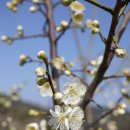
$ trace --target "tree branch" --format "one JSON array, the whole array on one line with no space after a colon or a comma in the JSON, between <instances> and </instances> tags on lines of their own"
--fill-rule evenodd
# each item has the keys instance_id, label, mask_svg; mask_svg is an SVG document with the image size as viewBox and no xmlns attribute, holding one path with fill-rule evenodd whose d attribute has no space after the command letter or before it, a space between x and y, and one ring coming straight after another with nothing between
<instances>
[{"instance_id":1,"label":"tree branch","mask_svg":"<svg viewBox=\"0 0 130 130\"><path fill-rule=\"evenodd\" d=\"M125 78L130 75L113 75L109 76L103 77L103 80L111 79L116 78Z\"/></svg>"},{"instance_id":2,"label":"tree branch","mask_svg":"<svg viewBox=\"0 0 130 130\"><path fill-rule=\"evenodd\" d=\"M114 51L110 51L115 48L115 46L113 42L113 35L117 36L118 41L119 41L123 33L122 32L120 36L119 34L121 33L117 31L116 35L115 34L116 29L119 19L118 15L119 17L120 9L121 9L123 5L122 1L117 1L114 11L114 15L112 16L112 20L110 29L108 37L106 44L106 46L103 60L100 66L99 67L99 68L95 77L89 86L89 88L87 92L86 91L85 101L84 99L82 103L81 102L81 106L82 106L84 110L85 108L85 107L89 102L89 100L93 95L97 87L101 82L103 80L103 76L107 70L114 56ZM124 19L125 21L129 20L128 18L126 19L127 14L126 16L125 14L125 18L124 16L122 23L124 23ZM122 31L122 29L120 30L122 24L120 25L118 30ZM125 22L126 23L125 28L128 24L128 22ZM129 12L128 13L129 15Z\"/></svg>"},{"instance_id":3,"label":"tree branch","mask_svg":"<svg viewBox=\"0 0 130 130\"><path fill-rule=\"evenodd\" d=\"M118 105L123 99L123 97L120 97L117 102L115 107L114 108L109 110L104 113L98 118L96 120L89 124L87 124L83 127L86 129L92 127L94 127L95 123L96 124L101 120L107 116L111 114L112 114L113 111L117 109Z\"/></svg>"},{"instance_id":4,"label":"tree branch","mask_svg":"<svg viewBox=\"0 0 130 130\"><path fill-rule=\"evenodd\" d=\"M56 42L55 29L55 25L53 15L53 5L51 0L47 0L45 1L47 13L48 23L49 35L48 39L49 37L50 44L51 56L51 60L55 58L56 56L57 58L57 46ZM58 71L52 66L51 65L52 71L52 77L53 79L56 83L57 89L58 87Z\"/></svg>"},{"instance_id":5,"label":"tree branch","mask_svg":"<svg viewBox=\"0 0 130 130\"><path fill-rule=\"evenodd\" d=\"M33 38L45 37L49 37L48 36L47 32L46 34L40 34L30 35L19 37L18 37L15 39L11 38L13 41L20 40L28 39Z\"/></svg>"},{"instance_id":6,"label":"tree branch","mask_svg":"<svg viewBox=\"0 0 130 130\"><path fill-rule=\"evenodd\" d=\"M111 14L115 13L114 12L113 9L110 8L102 4L101 4L95 0L85 0L85 1L90 3L108 12Z\"/></svg>"}]
</instances>

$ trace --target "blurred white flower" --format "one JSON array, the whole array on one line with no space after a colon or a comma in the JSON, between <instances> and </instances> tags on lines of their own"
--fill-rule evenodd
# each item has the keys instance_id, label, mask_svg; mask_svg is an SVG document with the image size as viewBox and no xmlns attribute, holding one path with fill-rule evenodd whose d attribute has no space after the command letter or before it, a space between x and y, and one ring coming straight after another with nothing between
<instances>
[{"instance_id":1,"label":"blurred white flower","mask_svg":"<svg viewBox=\"0 0 130 130\"><path fill-rule=\"evenodd\" d=\"M55 57L52 61L52 63L56 69L62 70L66 69L65 68L64 58L62 57Z\"/></svg>"},{"instance_id":2,"label":"blurred white flower","mask_svg":"<svg viewBox=\"0 0 130 130\"><path fill-rule=\"evenodd\" d=\"M49 82L44 83L42 86L38 86L38 88L40 92L40 93L43 97L48 96L53 96L53 95Z\"/></svg>"},{"instance_id":3,"label":"blurred white flower","mask_svg":"<svg viewBox=\"0 0 130 130\"><path fill-rule=\"evenodd\" d=\"M81 127L82 123L82 120L84 116L83 110L79 107L75 107L71 112L69 116L69 126L71 130L77 130Z\"/></svg>"},{"instance_id":4,"label":"blurred white flower","mask_svg":"<svg viewBox=\"0 0 130 130\"><path fill-rule=\"evenodd\" d=\"M41 129L39 130L47 130L47 121L44 119L43 118L40 122L40 127Z\"/></svg>"},{"instance_id":5,"label":"blurred white flower","mask_svg":"<svg viewBox=\"0 0 130 130\"><path fill-rule=\"evenodd\" d=\"M67 130L71 129L72 130L77 130L81 127L82 123L82 120L84 116L83 111L80 107L76 107L72 109L71 107L67 106L63 106L63 108L59 107L61 106L56 105L55 107L55 111L51 110L50 111L50 112L52 116L50 120L49 121L49 125L52 125L54 129Z\"/></svg>"},{"instance_id":6,"label":"blurred white flower","mask_svg":"<svg viewBox=\"0 0 130 130\"><path fill-rule=\"evenodd\" d=\"M76 26L80 26L81 25L84 18L84 13L80 11L79 11L77 12L76 12L72 15L72 19L74 23Z\"/></svg>"},{"instance_id":7,"label":"blurred white flower","mask_svg":"<svg viewBox=\"0 0 130 130\"><path fill-rule=\"evenodd\" d=\"M2 41L7 41L9 39L7 35L2 35L1 38Z\"/></svg>"},{"instance_id":8,"label":"blurred white flower","mask_svg":"<svg viewBox=\"0 0 130 130\"><path fill-rule=\"evenodd\" d=\"M72 81L69 82L65 84L65 90L63 92L62 102L63 102L67 105L68 104L75 105L79 103L85 94L87 87L82 83L81 82L79 78L73 78Z\"/></svg>"},{"instance_id":9,"label":"blurred white flower","mask_svg":"<svg viewBox=\"0 0 130 130\"><path fill-rule=\"evenodd\" d=\"M70 9L75 12L80 11L81 11L81 12L85 10L85 6L81 3L77 1L75 1L70 4Z\"/></svg>"},{"instance_id":10,"label":"blurred white flower","mask_svg":"<svg viewBox=\"0 0 130 130\"><path fill-rule=\"evenodd\" d=\"M27 125L25 129L26 130L39 130L39 127L37 123L31 123Z\"/></svg>"}]
</instances>

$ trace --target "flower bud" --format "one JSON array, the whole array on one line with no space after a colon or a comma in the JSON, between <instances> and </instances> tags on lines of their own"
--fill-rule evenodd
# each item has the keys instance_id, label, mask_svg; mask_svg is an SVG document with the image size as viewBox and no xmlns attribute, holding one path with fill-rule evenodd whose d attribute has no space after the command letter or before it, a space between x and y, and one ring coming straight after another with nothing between
<instances>
[{"instance_id":1,"label":"flower bud","mask_svg":"<svg viewBox=\"0 0 130 130\"><path fill-rule=\"evenodd\" d=\"M69 76L70 74L71 76L71 71L69 70L64 70L64 73Z\"/></svg>"},{"instance_id":2,"label":"flower bud","mask_svg":"<svg viewBox=\"0 0 130 130\"><path fill-rule=\"evenodd\" d=\"M18 25L17 27L17 31L23 31L23 26L22 25Z\"/></svg>"},{"instance_id":3,"label":"flower bud","mask_svg":"<svg viewBox=\"0 0 130 130\"><path fill-rule=\"evenodd\" d=\"M36 83L40 86L41 86L46 83L47 83L47 79L43 77L39 77L36 79Z\"/></svg>"},{"instance_id":4,"label":"flower bud","mask_svg":"<svg viewBox=\"0 0 130 130\"><path fill-rule=\"evenodd\" d=\"M65 6L69 6L73 0L61 0L61 3Z\"/></svg>"},{"instance_id":5,"label":"flower bud","mask_svg":"<svg viewBox=\"0 0 130 130\"><path fill-rule=\"evenodd\" d=\"M115 53L117 57L122 58L124 58L126 55L126 51L122 48L117 48L116 50L115 48Z\"/></svg>"},{"instance_id":6,"label":"flower bud","mask_svg":"<svg viewBox=\"0 0 130 130\"><path fill-rule=\"evenodd\" d=\"M75 12L79 12L80 11L81 12L85 10L85 6L81 3L77 1L75 1L70 4L70 9Z\"/></svg>"},{"instance_id":7,"label":"flower bud","mask_svg":"<svg viewBox=\"0 0 130 130\"><path fill-rule=\"evenodd\" d=\"M31 6L29 9L30 12L33 13L37 11L37 8L35 6Z\"/></svg>"},{"instance_id":8,"label":"flower bud","mask_svg":"<svg viewBox=\"0 0 130 130\"><path fill-rule=\"evenodd\" d=\"M57 26L56 28L56 32L62 32L63 31L63 27L61 26Z\"/></svg>"},{"instance_id":9,"label":"flower bud","mask_svg":"<svg viewBox=\"0 0 130 130\"><path fill-rule=\"evenodd\" d=\"M92 34L96 34L100 32L100 29L98 28L93 27L91 31Z\"/></svg>"},{"instance_id":10,"label":"flower bud","mask_svg":"<svg viewBox=\"0 0 130 130\"><path fill-rule=\"evenodd\" d=\"M18 9L15 5L12 9L13 12L17 12L18 10Z\"/></svg>"},{"instance_id":11,"label":"flower bud","mask_svg":"<svg viewBox=\"0 0 130 130\"><path fill-rule=\"evenodd\" d=\"M4 35L2 35L1 38L2 41L7 41L9 39L8 36Z\"/></svg>"},{"instance_id":12,"label":"flower bud","mask_svg":"<svg viewBox=\"0 0 130 130\"><path fill-rule=\"evenodd\" d=\"M57 100L61 100L62 98L62 93L58 92L56 92L54 96L54 99Z\"/></svg>"},{"instance_id":13,"label":"flower bud","mask_svg":"<svg viewBox=\"0 0 130 130\"><path fill-rule=\"evenodd\" d=\"M39 127L37 123L31 123L27 125L25 129L26 130L39 130Z\"/></svg>"},{"instance_id":14,"label":"flower bud","mask_svg":"<svg viewBox=\"0 0 130 130\"><path fill-rule=\"evenodd\" d=\"M25 54L22 54L22 56L21 54L19 58L20 62L19 63L21 66L25 64L26 63L27 57Z\"/></svg>"},{"instance_id":15,"label":"flower bud","mask_svg":"<svg viewBox=\"0 0 130 130\"><path fill-rule=\"evenodd\" d=\"M39 4L40 3L39 0L33 0L31 1L35 4Z\"/></svg>"},{"instance_id":16,"label":"flower bud","mask_svg":"<svg viewBox=\"0 0 130 130\"><path fill-rule=\"evenodd\" d=\"M18 0L13 0L12 3L14 6L17 6L19 2Z\"/></svg>"},{"instance_id":17,"label":"flower bud","mask_svg":"<svg viewBox=\"0 0 130 130\"><path fill-rule=\"evenodd\" d=\"M8 45L11 45L13 42L13 40L8 38L8 40L6 41Z\"/></svg>"},{"instance_id":18,"label":"flower bud","mask_svg":"<svg viewBox=\"0 0 130 130\"><path fill-rule=\"evenodd\" d=\"M46 53L42 50L38 52L37 55L37 56L39 59L43 59L47 58Z\"/></svg>"},{"instance_id":19,"label":"flower bud","mask_svg":"<svg viewBox=\"0 0 130 130\"><path fill-rule=\"evenodd\" d=\"M35 72L38 77L40 77L45 76L43 75L47 72L41 67L36 68L36 71Z\"/></svg>"},{"instance_id":20,"label":"flower bud","mask_svg":"<svg viewBox=\"0 0 130 130\"><path fill-rule=\"evenodd\" d=\"M69 25L67 21L61 21L61 25L64 29L68 27L68 25Z\"/></svg>"},{"instance_id":21,"label":"flower bud","mask_svg":"<svg viewBox=\"0 0 130 130\"><path fill-rule=\"evenodd\" d=\"M13 35L12 39L15 40L19 37L15 34L16 35Z\"/></svg>"},{"instance_id":22,"label":"flower bud","mask_svg":"<svg viewBox=\"0 0 130 130\"><path fill-rule=\"evenodd\" d=\"M98 20L94 20L92 24L93 24L94 27L99 28L99 24Z\"/></svg>"},{"instance_id":23,"label":"flower bud","mask_svg":"<svg viewBox=\"0 0 130 130\"><path fill-rule=\"evenodd\" d=\"M12 9L14 6L11 2L7 2L7 4L6 5L8 9Z\"/></svg>"},{"instance_id":24,"label":"flower bud","mask_svg":"<svg viewBox=\"0 0 130 130\"><path fill-rule=\"evenodd\" d=\"M86 22L86 27L91 29L93 27L93 23L91 19L90 21L89 18Z\"/></svg>"},{"instance_id":25,"label":"flower bud","mask_svg":"<svg viewBox=\"0 0 130 130\"><path fill-rule=\"evenodd\" d=\"M122 88L121 91L122 95L128 99L129 99L129 97L128 93L126 89Z\"/></svg>"},{"instance_id":26,"label":"flower bud","mask_svg":"<svg viewBox=\"0 0 130 130\"><path fill-rule=\"evenodd\" d=\"M39 114L40 113L36 110L32 109L29 110L29 115L32 116L38 116Z\"/></svg>"}]
</instances>

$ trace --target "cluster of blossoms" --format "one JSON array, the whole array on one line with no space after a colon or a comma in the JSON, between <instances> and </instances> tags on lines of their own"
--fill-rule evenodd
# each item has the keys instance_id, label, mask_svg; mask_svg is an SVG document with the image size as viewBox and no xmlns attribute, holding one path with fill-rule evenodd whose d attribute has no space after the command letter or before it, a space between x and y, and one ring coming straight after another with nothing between
<instances>
[{"instance_id":1,"label":"cluster of blossoms","mask_svg":"<svg viewBox=\"0 0 130 130\"><path fill-rule=\"evenodd\" d=\"M86 23L86 27L90 29L92 34L96 34L100 32L100 28L98 20L92 20L94 21L90 20L87 20Z\"/></svg>"},{"instance_id":2,"label":"cluster of blossoms","mask_svg":"<svg viewBox=\"0 0 130 130\"><path fill-rule=\"evenodd\" d=\"M55 129L66 130L72 129L70 130L76 130L80 128L82 124L82 120L84 116L83 111L80 107L77 107L79 106L73 108L68 106L65 106L61 107L57 105L55 107L55 111L51 110L50 111L50 112L52 116L50 120L49 121L49 125L53 125L54 130Z\"/></svg>"},{"instance_id":3,"label":"cluster of blossoms","mask_svg":"<svg viewBox=\"0 0 130 130\"><path fill-rule=\"evenodd\" d=\"M69 27L69 25L67 21L61 21L60 25L56 27L56 31L58 32L62 32L64 30Z\"/></svg>"},{"instance_id":4,"label":"cluster of blossoms","mask_svg":"<svg viewBox=\"0 0 130 130\"><path fill-rule=\"evenodd\" d=\"M34 122L35 123L31 123L26 126L25 130L47 130L47 122L44 118L42 121L41 119L39 126L38 124Z\"/></svg>"},{"instance_id":5,"label":"cluster of blossoms","mask_svg":"<svg viewBox=\"0 0 130 130\"><path fill-rule=\"evenodd\" d=\"M18 38L20 38L24 36L24 30L22 25L18 25L16 29L17 30L17 34L15 34L11 37L10 37L6 35L2 35L1 37L1 41L5 42L9 45L11 45L15 39L16 40Z\"/></svg>"},{"instance_id":6,"label":"cluster of blossoms","mask_svg":"<svg viewBox=\"0 0 130 130\"><path fill-rule=\"evenodd\" d=\"M70 8L73 12L72 19L75 24L75 25L80 26L82 23L84 16L83 10L84 11L85 10L85 6L79 2L77 1L75 1L70 4Z\"/></svg>"},{"instance_id":7,"label":"cluster of blossoms","mask_svg":"<svg viewBox=\"0 0 130 130\"><path fill-rule=\"evenodd\" d=\"M118 130L118 127L116 122L114 121L109 121L107 124L107 126L108 130Z\"/></svg>"},{"instance_id":8,"label":"cluster of blossoms","mask_svg":"<svg viewBox=\"0 0 130 130\"><path fill-rule=\"evenodd\" d=\"M64 88L63 93L59 92L54 93L54 96L51 91L51 93L54 97L54 100L58 102L59 105L55 105L55 110L50 110L51 115L51 119L49 120L49 124L51 127L52 125L54 129L67 130L71 129L72 130L79 129L81 126L83 122L84 114L83 110L79 107L80 102L82 101L85 94L87 90L87 87L81 82L79 78L75 77L69 82L64 85ZM48 88L50 88L48 90L52 91L50 86L50 82L48 80L45 76L46 72L42 67L38 67L36 70L37 79L36 81L39 86L42 96L47 95L48 92L44 90ZM59 60L58 58L53 60L53 66L54 64L56 68L59 69L63 68L63 66L65 67L64 63L60 58ZM45 59L46 57L46 53L43 51L39 51L37 55L39 59ZM33 113L37 113L33 111ZM37 130L38 126L35 130Z\"/></svg>"},{"instance_id":9,"label":"cluster of blossoms","mask_svg":"<svg viewBox=\"0 0 130 130\"><path fill-rule=\"evenodd\" d=\"M61 3L65 6L69 6L72 12L72 19L74 23L76 26L80 26L82 23L84 16L83 10L84 11L85 10L85 6L81 3L77 1L73 0L61 0Z\"/></svg>"},{"instance_id":10,"label":"cluster of blossoms","mask_svg":"<svg viewBox=\"0 0 130 130\"><path fill-rule=\"evenodd\" d=\"M46 75L46 70L44 69L40 66L41 67L37 67L35 72L37 76L36 82L38 86L38 88L40 92L43 97L46 96L53 96L50 84L47 77L45 77ZM37 56L39 59L43 59L46 58L46 53L43 51L39 51L37 55ZM55 84L53 81L53 86L55 86Z\"/></svg>"},{"instance_id":11,"label":"cluster of blossoms","mask_svg":"<svg viewBox=\"0 0 130 130\"><path fill-rule=\"evenodd\" d=\"M126 113L126 107L127 107L125 103L119 103L116 108L113 112L113 116L115 116L122 115ZM115 107L113 103L112 109L114 107Z\"/></svg>"},{"instance_id":12,"label":"cluster of blossoms","mask_svg":"<svg viewBox=\"0 0 130 130\"><path fill-rule=\"evenodd\" d=\"M74 66L74 63L73 62L69 62L65 63L65 61L63 57L55 57L52 61L53 66L58 70L59 70L67 75L70 75L71 74L71 70L70 72L69 68Z\"/></svg>"},{"instance_id":13,"label":"cluster of blossoms","mask_svg":"<svg viewBox=\"0 0 130 130\"><path fill-rule=\"evenodd\" d=\"M99 66L103 60L103 56L101 56L103 55L99 56L95 59L91 60L89 64L94 68L91 68L90 72L89 72L91 76L94 76L97 72L97 70Z\"/></svg>"},{"instance_id":14,"label":"cluster of blossoms","mask_svg":"<svg viewBox=\"0 0 130 130\"><path fill-rule=\"evenodd\" d=\"M16 130L16 128L13 124L13 120L11 116L10 118L9 116L3 121L2 121L0 125L1 125L2 129L5 129Z\"/></svg>"},{"instance_id":15,"label":"cluster of blossoms","mask_svg":"<svg viewBox=\"0 0 130 130\"><path fill-rule=\"evenodd\" d=\"M55 111L51 110L50 111L50 112L52 116L50 120L49 121L49 125L52 125L54 129L67 130L71 129L72 130L79 129L81 127L83 120L83 116L84 118L83 110L77 105L82 101L84 94L85 96L86 90L86 86L83 84L81 82L78 78L75 78L71 81L65 84L65 88L62 95L61 100L60 100L64 105L61 106L57 105L55 107Z\"/></svg>"},{"instance_id":16,"label":"cluster of blossoms","mask_svg":"<svg viewBox=\"0 0 130 130\"><path fill-rule=\"evenodd\" d=\"M22 3L24 1L20 0L12 0L12 1L7 3L7 8L14 12L17 12L18 8L18 5Z\"/></svg>"}]
</instances>

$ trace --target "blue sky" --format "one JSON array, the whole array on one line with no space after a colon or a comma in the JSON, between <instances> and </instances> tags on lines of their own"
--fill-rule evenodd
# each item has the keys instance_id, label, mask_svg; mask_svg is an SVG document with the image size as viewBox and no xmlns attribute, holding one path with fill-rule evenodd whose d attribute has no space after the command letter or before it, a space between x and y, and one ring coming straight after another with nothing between
<instances>
[{"instance_id":1,"label":"blue sky","mask_svg":"<svg viewBox=\"0 0 130 130\"><path fill-rule=\"evenodd\" d=\"M4 92L6 93L11 85L16 84L18 84L23 81L27 81L28 83L26 88L25 88L21 94L23 100L30 102L30 101L34 103L47 106L48 104L40 95L37 89L37 87L35 81L36 77L35 74L35 70L38 65L39 64L33 63L35 64L28 64L22 67L18 66L19 58L20 54L26 54L33 57L34 58L36 58L36 55L39 50L45 50L49 56L49 50L48 41L47 39L37 38L38 39L33 39L17 41L15 42L10 46L6 44L1 42L0 45L0 91ZM25 33L25 34L29 35L34 34L38 34L42 33L42 28L44 20L44 17L39 13L31 14L29 11L30 4L26 3L21 6L19 6L18 11L17 13L13 13L9 10L6 7L6 3L10 0L1 0L0 3L0 35L7 34L5 35L12 36L17 33L16 29L17 25L23 25ZM78 54L74 39L73 38L72 30L69 30L63 37L59 42L58 50L58 54L61 56L66 57L64 58L68 61L76 61L77 59ZM102 9L95 8L86 2L82 0L80 0L86 7L85 15L85 19L92 19L92 17L95 17L95 19L98 19L100 23L101 29L104 35L107 36L109 29L111 18L111 16L107 13L101 10ZM82 47L82 49L84 53L87 57L95 57L95 55L103 52L104 46L99 37L98 36L94 36L94 42L92 52L93 55L90 56L90 53L86 52L86 51L88 47L91 43L89 43L89 39L90 33L88 29L84 34L80 33L80 31L77 31ZM59 24L61 20L69 20L69 10L64 7L61 4L55 11L55 16L54 14L56 24ZM128 45L130 40L129 39L130 27L129 25L124 35L125 37L122 38L120 46L125 48L127 51ZM116 0L99 0L103 3L111 7L115 6L114 5ZM116 69L121 60L116 58L114 63L113 61L114 68L111 68L111 72L117 71L116 70ZM67 80L63 79L62 78L61 83L62 84ZM45 98L46 100L51 101L51 99Z\"/></svg>"}]
</instances>

